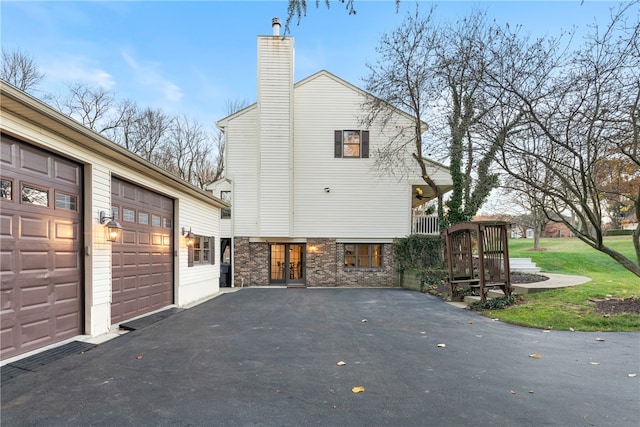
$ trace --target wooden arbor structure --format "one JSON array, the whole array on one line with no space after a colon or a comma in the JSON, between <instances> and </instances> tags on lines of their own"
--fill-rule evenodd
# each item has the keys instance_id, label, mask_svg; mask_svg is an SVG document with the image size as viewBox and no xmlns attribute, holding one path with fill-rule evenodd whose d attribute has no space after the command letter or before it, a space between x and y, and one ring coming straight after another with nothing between
<instances>
[{"instance_id":1,"label":"wooden arbor structure","mask_svg":"<svg viewBox=\"0 0 640 427\"><path fill-rule=\"evenodd\" d=\"M472 222L458 224L445 230L446 256L449 274L448 278L452 294L456 286L466 284L471 287L478 288L481 299L484 303L489 288L500 287L507 296L511 294L511 290L507 232L509 223L503 222Z\"/></svg>"}]
</instances>

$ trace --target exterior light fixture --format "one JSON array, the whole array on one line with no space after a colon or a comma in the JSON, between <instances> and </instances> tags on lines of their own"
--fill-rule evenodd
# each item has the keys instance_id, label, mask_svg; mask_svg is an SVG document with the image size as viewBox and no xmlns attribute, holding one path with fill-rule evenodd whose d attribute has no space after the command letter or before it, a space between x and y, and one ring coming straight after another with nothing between
<instances>
[{"instance_id":1,"label":"exterior light fixture","mask_svg":"<svg viewBox=\"0 0 640 427\"><path fill-rule=\"evenodd\" d=\"M105 211L100 211L99 216L100 224L106 225L107 231L107 235L106 240L110 242L116 242L118 239L121 229L122 231L122 226L116 221L114 216L106 216Z\"/></svg>"},{"instance_id":2,"label":"exterior light fixture","mask_svg":"<svg viewBox=\"0 0 640 427\"><path fill-rule=\"evenodd\" d=\"M195 239L195 235L192 233L191 228L187 231L185 227L184 228L183 226L181 235L185 236L186 245L189 247L193 246L194 244Z\"/></svg>"}]
</instances>

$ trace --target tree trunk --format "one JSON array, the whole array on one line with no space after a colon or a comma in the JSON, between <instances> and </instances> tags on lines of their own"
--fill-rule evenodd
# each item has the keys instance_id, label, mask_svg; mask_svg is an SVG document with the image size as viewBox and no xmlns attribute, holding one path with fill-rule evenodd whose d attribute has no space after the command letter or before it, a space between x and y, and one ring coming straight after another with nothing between
<instances>
[{"instance_id":1,"label":"tree trunk","mask_svg":"<svg viewBox=\"0 0 640 427\"><path fill-rule=\"evenodd\" d=\"M640 278L640 265L636 265L623 255L620 253L608 247L604 246L594 248L608 255L619 263L628 270Z\"/></svg>"},{"instance_id":2,"label":"tree trunk","mask_svg":"<svg viewBox=\"0 0 640 427\"><path fill-rule=\"evenodd\" d=\"M538 222L537 222L534 227L534 239L533 250L535 251L539 251L540 249L541 226Z\"/></svg>"}]
</instances>

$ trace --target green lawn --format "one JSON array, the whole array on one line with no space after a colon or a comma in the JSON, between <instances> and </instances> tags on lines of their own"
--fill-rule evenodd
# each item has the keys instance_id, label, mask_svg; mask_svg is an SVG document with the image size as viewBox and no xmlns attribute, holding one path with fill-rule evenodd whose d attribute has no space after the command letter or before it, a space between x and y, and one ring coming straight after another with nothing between
<instances>
[{"instance_id":1,"label":"green lawn","mask_svg":"<svg viewBox=\"0 0 640 427\"><path fill-rule=\"evenodd\" d=\"M640 314L625 314L605 316L594 311L593 299L603 299L609 296L626 298L632 296L640 297L640 279L625 269L608 256L591 248L576 238L541 239L541 251L532 251L533 241L530 239L514 239L509 241L510 257L531 258L543 272L580 275L590 277L591 281L579 286L535 294L525 297L521 303L504 309L484 312L484 314L508 322L531 327L561 330L592 331L640 331ZM606 244L633 260L635 256L630 235L606 238Z\"/></svg>"}]
</instances>

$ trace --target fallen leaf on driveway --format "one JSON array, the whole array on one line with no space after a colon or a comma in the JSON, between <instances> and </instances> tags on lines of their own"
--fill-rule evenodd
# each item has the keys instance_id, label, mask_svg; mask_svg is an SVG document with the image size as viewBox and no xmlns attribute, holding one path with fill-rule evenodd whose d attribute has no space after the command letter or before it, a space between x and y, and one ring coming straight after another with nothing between
<instances>
[{"instance_id":1,"label":"fallen leaf on driveway","mask_svg":"<svg viewBox=\"0 0 640 427\"><path fill-rule=\"evenodd\" d=\"M601 363L597 362L590 362L591 365L598 365Z\"/></svg>"},{"instance_id":2,"label":"fallen leaf on driveway","mask_svg":"<svg viewBox=\"0 0 640 427\"><path fill-rule=\"evenodd\" d=\"M420 334L424 334L423 335L427 333L426 331L421 331Z\"/></svg>"},{"instance_id":3,"label":"fallen leaf on driveway","mask_svg":"<svg viewBox=\"0 0 640 427\"><path fill-rule=\"evenodd\" d=\"M367 319L363 319L362 322L362 323L366 323L367 321Z\"/></svg>"},{"instance_id":4,"label":"fallen leaf on driveway","mask_svg":"<svg viewBox=\"0 0 640 427\"><path fill-rule=\"evenodd\" d=\"M600 337L598 337L597 336L596 341L603 342L605 341L605 339Z\"/></svg>"},{"instance_id":5,"label":"fallen leaf on driveway","mask_svg":"<svg viewBox=\"0 0 640 427\"><path fill-rule=\"evenodd\" d=\"M358 393L366 391L364 390L366 389L362 386L355 386L357 387L353 387L352 390L353 393Z\"/></svg>"},{"instance_id":6,"label":"fallen leaf on driveway","mask_svg":"<svg viewBox=\"0 0 640 427\"><path fill-rule=\"evenodd\" d=\"M341 361L337 362L338 367L339 366L343 366L346 365L346 362L342 361Z\"/></svg>"},{"instance_id":7,"label":"fallen leaf on driveway","mask_svg":"<svg viewBox=\"0 0 640 427\"><path fill-rule=\"evenodd\" d=\"M533 390L529 390L530 395L531 394L534 394L536 392Z\"/></svg>"},{"instance_id":8,"label":"fallen leaf on driveway","mask_svg":"<svg viewBox=\"0 0 640 427\"><path fill-rule=\"evenodd\" d=\"M633 378L637 377L637 374L635 373L631 373L627 375L629 376L627 377Z\"/></svg>"},{"instance_id":9,"label":"fallen leaf on driveway","mask_svg":"<svg viewBox=\"0 0 640 427\"><path fill-rule=\"evenodd\" d=\"M137 358L135 359L139 360L143 359L143 356L141 355L139 355L135 357Z\"/></svg>"},{"instance_id":10,"label":"fallen leaf on driveway","mask_svg":"<svg viewBox=\"0 0 640 427\"><path fill-rule=\"evenodd\" d=\"M532 354L529 355L530 358L539 359L541 358L541 355L536 353Z\"/></svg>"},{"instance_id":11,"label":"fallen leaf on driveway","mask_svg":"<svg viewBox=\"0 0 640 427\"><path fill-rule=\"evenodd\" d=\"M516 393L516 391L512 390L510 390L510 393L515 395Z\"/></svg>"},{"instance_id":12,"label":"fallen leaf on driveway","mask_svg":"<svg viewBox=\"0 0 640 427\"><path fill-rule=\"evenodd\" d=\"M437 343L437 347L442 348L446 347L446 344L442 343L438 344Z\"/></svg>"},{"instance_id":13,"label":"fallen leaf on driveway","mask_svg":"<svg viewBox=\"0 0 640 427\"><path fill-rule=\"evenodd\" d=\"M473 324L473 321L468 321L467 324Z\"/></svg>"}]
</instances>

